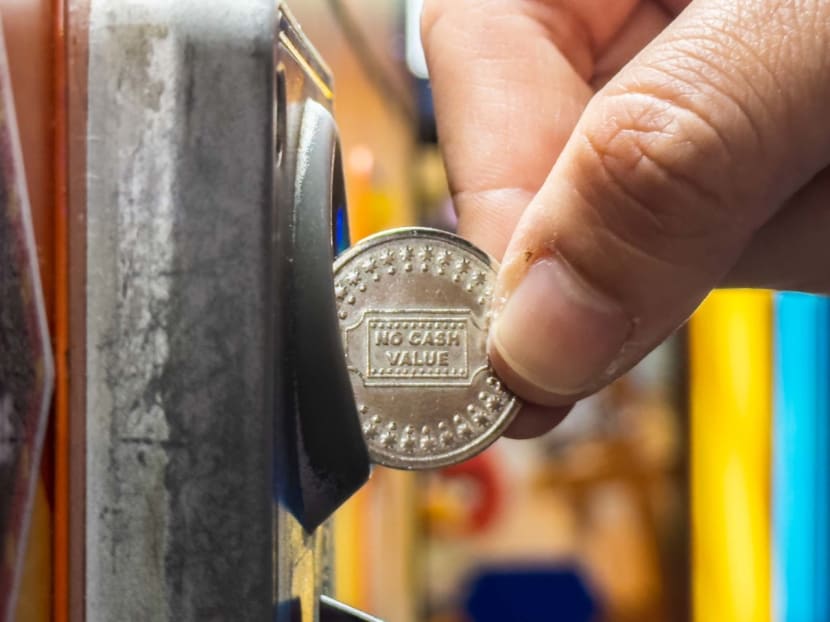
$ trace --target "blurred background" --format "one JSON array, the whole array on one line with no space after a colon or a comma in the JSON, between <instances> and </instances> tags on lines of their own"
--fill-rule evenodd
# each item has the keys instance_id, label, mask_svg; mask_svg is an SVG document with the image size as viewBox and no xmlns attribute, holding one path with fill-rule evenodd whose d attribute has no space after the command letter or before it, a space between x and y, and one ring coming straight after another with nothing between
<instances>
[{"instance_id":1,"label":"blurred background","mask_svg":"<svg viewBox=\"0 0 830 622\"><path fill-rule=\"evenodd\" d=\"M376 467L371 481L335 517L336 595L387 620L437 622L506 620L609 621L828 621L827 586L827 496L826 455L828 317L825 300L808 296L742 291L714 293L684 329L609 389L579 405L560 428L534 441L501 440L473 461L432 473L402 473ZM335 109L344 147L352 241L393 226L420 224L453 230L455 219L436 139L428 77L419 41L419 0L306 0L289 5L332 69L336 83Z\"/></svg>"}]
</instances>

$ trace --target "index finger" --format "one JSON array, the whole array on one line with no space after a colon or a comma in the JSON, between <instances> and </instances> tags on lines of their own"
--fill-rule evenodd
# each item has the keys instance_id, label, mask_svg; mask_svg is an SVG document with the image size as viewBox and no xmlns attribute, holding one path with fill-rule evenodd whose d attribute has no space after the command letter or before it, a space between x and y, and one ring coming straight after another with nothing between
<instances>
[{"instance_id":1,"label":"index finger","mask_svg":"<svg viewBox=\"0 0 830 622\"><path fill-rule=\"evenodd\" d=\"M592 93L585 81L592 68L588 42L577 40L582 33L571 15L546 3L517 0L497 2L449 2L438 0L425 3L422 21L422 37L429 68L441 146L448 171L450 187L459 216L459 233L500 259L503 254L519 216L545 180ZM574 50L569 61L559 49Z\"/></svg>"}]
</instances>

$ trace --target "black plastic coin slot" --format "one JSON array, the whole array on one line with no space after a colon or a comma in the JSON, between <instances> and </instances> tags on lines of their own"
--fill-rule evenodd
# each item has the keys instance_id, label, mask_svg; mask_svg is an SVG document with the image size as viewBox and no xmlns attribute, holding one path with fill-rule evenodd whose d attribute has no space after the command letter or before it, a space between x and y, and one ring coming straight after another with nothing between
<instances>
[{"instance_id":1,"label":"black plastic coin slot","mask_svg":"<svg viewBox=\"0 0 830 622\"><path fill-rule=\"evenodd\" d=\"M275 116L274 123L276 128L274 150L275 166L279 167L282 162L285 146L285 141L287 134L287 101L286 86L285 67L281 64L276 68L275 89Z\"/></svg>"},{"instance_id":2,"label":"black plastic coin slot","mask_svg":"<svg viewBox=\"0 0 830 622\"><path fill-rule=\"evenodd\" d=\"M338 325L333 279L332 214L334 206L346 202L341 157L335 122L327 108L310 100L303 108L296 160L289 286L290 319L287 338L293 370L298 496L294 514L309 532L325 520L369 478L369 457L361 431Z\"/></svg>"}]
</instances>

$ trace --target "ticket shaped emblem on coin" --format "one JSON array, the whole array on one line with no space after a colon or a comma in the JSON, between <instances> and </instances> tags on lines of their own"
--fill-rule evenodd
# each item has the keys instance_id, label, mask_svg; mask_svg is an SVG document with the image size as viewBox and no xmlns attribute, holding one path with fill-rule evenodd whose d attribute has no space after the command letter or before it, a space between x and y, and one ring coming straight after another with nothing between
<instances>
[{"instance_id":1,"label":"ticket shaped emblem on coin","mask_svg":"<svg viewBox=\"0 0 830 622\"><path fill-rule=\"evenodd\" d=\"M401 469L427 469L458 463L482 451L500 436L520 408L520 401L501 384L488 363L486 346L491 300L497 269L494 260L462 238L442 231L425 228L401 228L367 237L335 260L334 274L339 323L346 357L364 436L373 462Z\"/></svg>"}]
</instances>

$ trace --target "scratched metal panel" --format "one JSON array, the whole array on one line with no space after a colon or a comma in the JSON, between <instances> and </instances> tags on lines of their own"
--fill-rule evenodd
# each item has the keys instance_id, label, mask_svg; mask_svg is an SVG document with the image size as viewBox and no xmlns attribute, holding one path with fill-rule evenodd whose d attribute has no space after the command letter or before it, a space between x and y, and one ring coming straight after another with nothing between
<instances>
[{"instance_id":1,"label":"scratched metal panel","mask_svg":"<svg viewBox=\"0 0 830 622\"><path fill-rule=\"evenodd\" d=\"M328 71L283 8L262 0L108 2L93 0L89 13L86 223L87 298L86 347L86 619L91 620L266 620L311 622L318 618L317 602L328 565L326 529L308 534L283 503L288 469L297 457L292 427L294 402L283 380L290 363L280 356L283 315L290 301L283 300L281 262L289 261L281 247L290 232L299 126L304 102L311 98L330 106L332 93Z\"/></svg>"},{"instance_id":2,"label":"scratched metal panel","mask_svg":"<svg viewBox=\"0 0 830 622\"><path fill-rule=\"evenodd\" d=\"M94 0L90 3L87 142L87 450L86 617L88 621L139 620L145 621L270 620L273 606L272 383L269 374L268 266L272 196L272 105L276 8L270 0L152 0L132 1Z\"/></svg>"}]
</instances>

